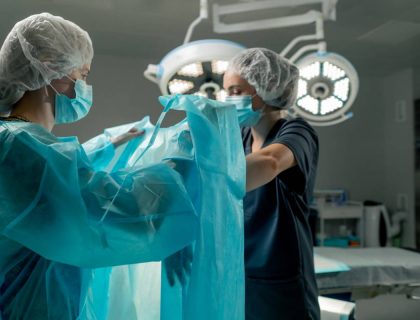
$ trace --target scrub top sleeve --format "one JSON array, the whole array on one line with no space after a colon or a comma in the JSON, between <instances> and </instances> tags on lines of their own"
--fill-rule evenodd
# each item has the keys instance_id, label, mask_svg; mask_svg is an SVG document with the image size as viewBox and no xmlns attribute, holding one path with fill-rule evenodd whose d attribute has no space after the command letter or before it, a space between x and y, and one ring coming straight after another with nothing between
<instances>
[{"instance_id":1,"label":"scrub top sleeve","mask_svg":"<svg viewBox=\"0 0 420 320\"><path fill-rule=\"evenodd\" d=\"M278 143L286 145L292 152L298 165L279 174L278 178L291 189L300 194L304 193L308 185L308 180L316 169L316 165L318 156L318 140L317 135L313 128L305 121L303 119L297 118L298 119L288 120L279 131L274 139L271 143Z\"/></svg>"},{"instance_id":2,"label":"scrub top sleeve","mask_svg":"<svg viewBox=\"0 0 420 320\"><path fill-rule=\"evenodd\" d=\"M99 267L162 260L194 241L197 219L194 208L178 173L163 163L149 166L128 168L109 173L93 170L80 143L70 142L51 141L47 144L34 137L33 133L22 131L11 134L5 130L0 135L0 180L0 235L12 240L50 260L81 267Z\"/></svg>"}]
</instances>

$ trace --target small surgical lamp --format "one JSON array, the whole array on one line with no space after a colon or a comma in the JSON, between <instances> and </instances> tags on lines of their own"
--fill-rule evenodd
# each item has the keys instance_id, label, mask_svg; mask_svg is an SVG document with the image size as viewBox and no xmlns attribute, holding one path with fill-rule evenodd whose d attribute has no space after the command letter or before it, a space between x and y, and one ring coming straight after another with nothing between
<instances>
[{"instance_id":1,"label":"small surgical lamp","mask_svg":"<svg viewBox=\"0 0 420 320\"><path fill-rule=\"evenodd\" d=\"M187 43L170 51L161 61L158 65L154 65L150 64L144 74L146 78L158 84L163 94L193 94L220 100L224 98L225 93L222 89L223 75L227 68L228 62L232 57L245 48L241 45L230 41L216 40L200 40Z\"/></svg>"}]
</instances>

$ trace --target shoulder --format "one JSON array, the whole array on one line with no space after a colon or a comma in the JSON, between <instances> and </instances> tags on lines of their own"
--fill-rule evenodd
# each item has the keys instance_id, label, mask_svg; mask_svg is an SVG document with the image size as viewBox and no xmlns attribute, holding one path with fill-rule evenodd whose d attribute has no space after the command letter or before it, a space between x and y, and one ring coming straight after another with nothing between
<instances>
[{"instance_id":1,"label":"shoulder","mask_svg":"<svg viewBox=\"0 0 420 320\"><path fill-rule=\"evenodd\" d=\"M24 122L0 122L0 131L5 135L11 135L14 139L19 140L23 142L25 141L31 144L38 142L48 145L49 144L53 144L59 142L59 139L54 135L46 130L41 126L37 124Z\"/></svg>"},{"instance_id":2,"label":"shoulder","mask_svg":"<svg viewBox=\"0 0 420 320\"><path fill-rule=\"evenodd\" d=\"M301 129L310 131L316 134L315 130L313 128L307 121L302 118L298 117L299 118L288 118L282 119L283 121L283 123L281 127L281 130L286 130L294 128L297 129Z\"/></svg>"},{"instance_id":3,"label":"shoulder","mask_svg":"<svg viewBox=\"0 0 420 320\"><path fill-rule=\"evenodd\" d=\"M300 136L309 139L313 140L318 144L318 136L316 132L312 126L308 122L302 118L288 118L286 119L282 119L281 125L278 127L278 131L276 133L276 138L278 139L282 137L291 136Z\"/></svg>"},{"instance_id":4,"label":"shoulder","mask_svg":"<svg viewBox=\"0 0 420 320\"><path fill-rule=\"evenodd\" d=\"M313 128L308 122L301 118L291 118L289 119L282 119L277 131L273 137L272 143L277 143L285 145L292 151L297 158L310 154L317 155L319 147L318 137L316 132Z\"/></svg>"},{"instance_id":5,"label":"shoulder","mask_svg":"<svg viewBox=\"0 0 420 320\"><path fill-rule=\"evenodd\" d=\"M29 157L36 154L47 159L58 153L69 156L81 152L82 148L78 141L72 137L59 138L54 135L41 126L33 123L4 122L0 122L0 142L9 150L12 148L23 154L25 153Z\"/></svg>"}]
</instances>

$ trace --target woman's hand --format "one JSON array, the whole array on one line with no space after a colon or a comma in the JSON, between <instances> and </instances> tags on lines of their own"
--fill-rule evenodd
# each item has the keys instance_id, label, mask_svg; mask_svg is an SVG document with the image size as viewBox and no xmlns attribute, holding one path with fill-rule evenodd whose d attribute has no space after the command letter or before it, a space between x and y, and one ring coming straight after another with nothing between
<instances>
[{"instance_id":1,"label":"woman's hand","mask_svg":"<svg viewBox=\"0 0 420 320\"><path fill-rule=\"evenodd\" d=\"M177 280L182 286L186 285L188 280L191 273L193 257L193 250L191 245L189 245L181 250L175 253L167 258L162 262L165 270L168 281L170 286L174 286Z\"/></svg>"},{"instance_id":2,"label":"woman's hand","mask_svg":"<svg viewBox=\"0 0 420 320\"><path fill-rule=\"evenodd\" d=\"M113 147L117 147L139 136L142 136L145 132L145 130L138 130L138 129L134 127L125 133L115 137L111 137L110 140L110 142L115 146Z\"/></svg>"}]
</instances>

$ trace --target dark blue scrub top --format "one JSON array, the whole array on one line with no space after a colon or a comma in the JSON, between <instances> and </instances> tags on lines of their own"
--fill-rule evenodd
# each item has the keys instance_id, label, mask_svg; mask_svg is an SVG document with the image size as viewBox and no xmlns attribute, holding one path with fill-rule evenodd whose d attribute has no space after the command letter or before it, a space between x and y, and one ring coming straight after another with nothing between
<instances>
[{"instance_id":1,"label":"dark blue scrub top","mask_svg":"<svg viewBox=\"0 0 420 320\"><path fill-rule=\"evenodd\" d=\"M247 319L319 319L318 295L314 271L312 238L308 220L310 200L313 192L318 156L318 141L316 133L308 123L300 118L287 120L282 118L275 124L269 133L262 147L277 143L284 144L293 152L297 165L284 171L269 183L246 194L244 201L245 227L246 306ZM243 128L242 133L244 149L246 154L250 154L253 141L250 128Z\"/></svg>"}]
</instances>

